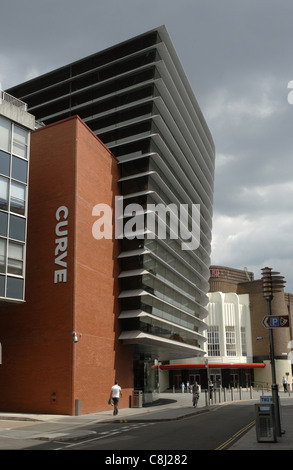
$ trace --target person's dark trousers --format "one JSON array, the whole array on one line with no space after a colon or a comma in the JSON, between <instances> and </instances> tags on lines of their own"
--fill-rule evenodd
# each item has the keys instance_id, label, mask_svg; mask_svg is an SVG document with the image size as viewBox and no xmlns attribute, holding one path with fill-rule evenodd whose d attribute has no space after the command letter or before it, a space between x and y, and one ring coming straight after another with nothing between
<instances>
[{"instance_id":1,"label":"person's dark trousers","mask_svg":"<svg viewBox=\"0 0 293 470\"><path fill-rule=\"evenodd\" d=\"M118 403L119 399L117 398L113 398L114 408L113 415L117 415L118 413Z\"/></svg>"}]
</instances>

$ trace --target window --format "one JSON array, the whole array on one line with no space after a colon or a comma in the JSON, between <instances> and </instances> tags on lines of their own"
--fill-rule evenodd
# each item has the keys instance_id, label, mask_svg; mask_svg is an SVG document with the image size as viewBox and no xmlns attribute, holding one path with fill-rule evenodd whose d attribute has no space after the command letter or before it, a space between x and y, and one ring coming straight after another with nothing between
<instances>
[{"instance_id":1,"label":"window","mask_svg":"<svg viewBox=\"0 0 293 470\"><path fill-rule=\"evenodd\" d=\"M8 298L19 299L23 299L23 287L24 283L22 279L15 278L11 277L7 277L7 296Z\"/></svg>"},{"instance_id":2,"label":"window","mask_svg":"<svg viewBox=\"0 0 293 470\"><path fill-rule=\"evenodd\" d=\"M13 242L9 242L8 249L8 265L7 270L10 274L21 275L23 274L23 245L18 244Z\"/></svg>"},{"instance_id":3,"label":"window","mask_svg":"<svg viewBox=\"0 0 293 470\"><path fill-rule=\"evenodd\" d=\"M235 327L233 326L226 326L226 355L229 356L236 356L236 340Z\"/></svg>"},{"instance_id":4,"label":"window","mask_svg":"<svg viewBox=\"0 0 293 470\"><path fill-rule=\"evenodd\" d=\"M11 189L10 206L10 210L19 214L24 215L25 213L25 195L26 187L23 185L12 181L11 184ZM1 197L0 200L1 202Z\"/></svg>"},{"instance_id":5,"label":"window","mask_svg":"<svg viewBox=\"0 0 293 470\"><path fill-rule=\"evenodd\" d=\"M27 182L27 161L21 159L16 157L12 157L12 170L11 177L14 179L21 181L25 183Z\"/></svg>"},{"instance_id":6,"label":"window","mask_svg":"<svg viewBox=\"0 0 293 470\"><path fill-rule=\"evenodd\" d=\"M10 152L11 144L10 146L11 140L11 122L4 118L0 117L0 148L5 151Z\"/></svg>"},{"instance_id":7,"label":"window","mask_svg":"<svg viewBox=\"0 0 293 470\"><path fill-rule=\"evenodd\" d=\"M27 155L28 135L29 135L28 131L16 125L14 125L13 136L13 148L12 153L27 159Z\"/></svg>"},{"instance_id":8,"label":"window","mask_svg":"<svg viewBox=\"0 0 293 470\"><path fill-rule=\"evenodd\" d=\"M0 297L4 297L5 293L5 278L4 276L0 276Z\"/></svg>"},{"instance_id":9,"label":"window","mask_svg":"<svg viewBox=\"0 0 293 470\"><path fill-rule=\"evenodd\" d=\"M14 215L10 216L9 237L11 238L25 242L25 235L26 223L25 219Z\"/></svg>"},{"instance_id":10,"label":"window","mask_svg":"<svg viewBox=\"0 0 293 470\"><path fill-rule=\"evenodd\" d=\"M242 352L242 356L247 356L247 350L246 333L246 329L243 327L241 327L241 344Z\"/></svg>"},{"instance_id":11,"label":"window","mask_svg":"<svg viewBox=\"0 0 293 470\"><path fill-rule=\"evenodd\" d=\"M0 236L2 236L6 237L7 235L7 223L8 215L6 213L2 212L0 212Z\"/></svg>"},{"instance_id":12,"label":"window","mask_svg":"<svg viewBox=\"0 0 293 470\"><path fill-rule=\"evenodd\" d=\"M1 177L0 178L0 209L8 211L8 184L9 180L7 178Z\"/></svg>"},{"instance_id":13,"label":"window","mask_svg":"<svg viewBox=\"0 0 293 470\"><path fill-rule=\"evenodd\" d=\"M0 172L2 175L9 176L10 174L10 155L7 153L0 150Z\"/></svg>"},{"instance_id":14,"label":"window","mask_svg":"<svg viewBox=\"0 0 293 470\"><path fill-rule=\"evenodd\" d=\"M5 273L6 269L6 240L0 238L0 273Z\"/></svg>"},{"instance_id":15,"label":"window","mask_svg":"<svg viewBox=\"0 0 293 470\"><path fill-rule=\"evenodd\" d=\"M208 328L208 356L220 356L220 350L219 331L219 327L217 326L212 326Z\"/></svg>"}]
</instances>

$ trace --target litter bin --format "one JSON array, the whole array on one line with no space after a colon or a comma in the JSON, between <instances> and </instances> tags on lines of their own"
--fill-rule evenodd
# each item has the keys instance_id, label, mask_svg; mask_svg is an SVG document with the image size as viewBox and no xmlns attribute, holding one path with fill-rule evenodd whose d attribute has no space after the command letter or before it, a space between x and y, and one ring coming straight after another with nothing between
<instances>
[{"instance_id":1,"label":"litter bin","mask_svg":"<svg viewBox=\"0 0 293 470\"><path fill-rule=\"evenodd\" d=\"M133 394L133 403L132 407L134 408L138 408L142 407L142 391L134 391Z\"/></svg>"},{"instance_id":2,"label":"litter bin","mask_svg":"<svg viewBox=\"0 0 293 470\"><path fill-rule=\"evenodd\" d=\"M257 442L277 442L276 434L276 430L274 410L274 404L270 403L264 404L255 404L256 420L256 426Z\"/></svg>"}]
</instances>

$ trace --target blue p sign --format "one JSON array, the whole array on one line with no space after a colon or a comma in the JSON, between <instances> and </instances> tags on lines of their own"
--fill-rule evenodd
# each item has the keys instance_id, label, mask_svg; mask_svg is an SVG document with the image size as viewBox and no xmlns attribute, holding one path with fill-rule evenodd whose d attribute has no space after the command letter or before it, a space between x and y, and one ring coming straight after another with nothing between
<instances>
[{"instance_id":1,"label":"blue p sign","mask_svg":"<svg viewBox=\"0 0 293 470\"><path fill-rule=\"evenodd\" d=\"M269 323L271 323L271 327L278 327L279 325L279 318L277 317L273 317L275 318L271 318L271 322Z\"/></svg>"}]
</instances>

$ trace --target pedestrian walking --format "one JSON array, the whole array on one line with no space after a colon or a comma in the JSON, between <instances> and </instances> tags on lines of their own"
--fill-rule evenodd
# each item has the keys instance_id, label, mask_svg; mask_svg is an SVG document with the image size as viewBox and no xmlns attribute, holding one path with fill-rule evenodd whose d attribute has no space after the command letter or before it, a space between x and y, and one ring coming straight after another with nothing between
<instances>
[{"instance_id":1,"label":"pedestrian walking","mask_svg":"<svg viewBox=\"0 0 293 470\"><path fill-rule=\"evenodd\" d=\"M193 395L192 402L194 407L197 407L197 405L199 398L200 391L200 387L197 382L195 382L193 388Z\"/></svg>"},{"instance_id":2,"label":"pedestrian walking","mask_svg":"<svg viewBox=\"0 0 293 470\"><path fill-rule=\"evenodd\" d=\"M111 390L110 399L114 400L113 401L114 407L113 415L117 415L118 413L118 408L119 398L122 397L122 390L117 381L115 381L115 385L112 386Z\"/></svg>"},{"instance_id":3,"label":"pedestrian walking","mask_svg":"<svg viewBox=\"0 0 293 470\"><path fill-rule=\"evenodd\" d=\"M284 376L282 381L283 383L284 392L286 393L288 391L287 386L287 378L285 377Z\"/></svg>"}]
</instances>

